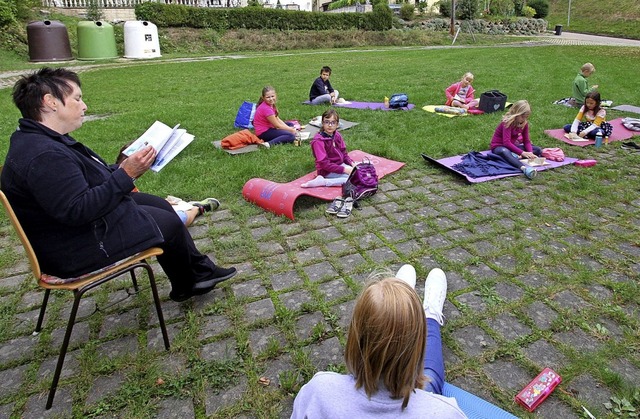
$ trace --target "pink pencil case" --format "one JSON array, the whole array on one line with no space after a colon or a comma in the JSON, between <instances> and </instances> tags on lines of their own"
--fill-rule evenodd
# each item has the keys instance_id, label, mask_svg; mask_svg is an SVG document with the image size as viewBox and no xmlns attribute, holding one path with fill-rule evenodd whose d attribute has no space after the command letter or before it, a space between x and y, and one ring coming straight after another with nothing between
<instances>
[{"instance_id":1,"label":"pink pencil case","mask_svg":"<svg viewBox=\"0 0 640 419\"><path fill-rule=\"evenodd\" d=\"M596 165L597 161L597 160L592 159L588 159L586 160L577 160L574 164L581 167L590 167Z\"/></svg>"},{"instance_id":2,"label":"pink pencil case","mask_svg":"<svg viewBox=\"0 0 640 419\"><path fill-rule=\"evenodd\" d=\"M532 412L550 395L555 388L562 380L561 376L550 368L546 368L522 390L515 396L515 401L530 412Z\"/></svg>"}]
</instances>

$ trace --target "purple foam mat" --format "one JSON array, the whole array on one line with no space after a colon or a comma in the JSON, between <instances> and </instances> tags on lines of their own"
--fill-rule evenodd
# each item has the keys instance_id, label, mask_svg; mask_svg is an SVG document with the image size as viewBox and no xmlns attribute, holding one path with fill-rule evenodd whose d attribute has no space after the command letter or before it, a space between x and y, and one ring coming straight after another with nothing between
<instances>
[{"instance_id":1,"label":"purple foam mat","mask_svg":"<svg viewBox=\"0 0 640 419\"><path fill-rule=\"evenodd\" d=\"M385 107L384 102L364 102L350 101L350 103L337 103L332 106L343 108L363 109L378 110L388 111L403 110L411 110L416 106L413 104L409 104L407 107L397 108L394 109Z\"/></svg>"},{"instance_id":2,"label":"purple foam mat","mask_svg":"<svg viewBox=\"0 0 640 419\"><path fill-rule=\"evenodd\" d=\"M423 153L422 157L426 160L465 178L470 183L479 183L506 177L517 176L525 176L519 173L488 176L474 178L469 176L466 174L453 168L453 165L461 162L463 155L459 155L440 159L435 159ZM555 168L566 165L572 164L579 159L567 157L566 156L563 162L558 162L547 160L547 162L551 164L534 168L538 171L542 171ZM490 151L489 150L480 152L484 155Z\"/></svg>"}]
</instances>

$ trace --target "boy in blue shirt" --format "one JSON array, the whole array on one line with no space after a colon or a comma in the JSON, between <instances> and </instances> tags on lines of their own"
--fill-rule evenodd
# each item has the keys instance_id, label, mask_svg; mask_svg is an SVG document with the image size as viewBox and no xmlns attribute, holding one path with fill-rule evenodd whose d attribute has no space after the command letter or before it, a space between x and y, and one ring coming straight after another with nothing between
<instances>
[{"instance_id":1,"label":"boy in blue shirt","mask_svg":"<svg viewBox=\"0 0 640 419\"><path fill-rule=\"evenodd\" d=\"M320 76L316 79L311 87L309 95L309 99L312 105L317 105L323 103L328 103L333 104L337 101L339 93L338 91L333 89L329 80L331 73L331 68L327 66L323 66L320 72Z\"/></svg>"}]
</instances>

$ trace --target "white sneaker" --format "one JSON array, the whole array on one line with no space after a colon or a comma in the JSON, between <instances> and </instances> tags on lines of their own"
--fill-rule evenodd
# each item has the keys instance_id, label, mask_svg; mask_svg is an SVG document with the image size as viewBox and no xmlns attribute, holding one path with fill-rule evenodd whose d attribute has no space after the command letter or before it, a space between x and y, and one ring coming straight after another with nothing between
<instances>
[{"instance_id":1,"label":"white sneaker","mask_svg":"<svg viewBox=\"0 0 640 419\"><path fill-rule=\"evenodd\" d=\"M395 276L396 278L401 280L409 285L414 289L416 284L416 272L413 266L409 264L405 264L398 270Z\"/></svg>"},{"instance_id":2,"label":"white sneaker","mask_svg":"<svg viewBox=\"0 0 640 419\"><path fill-rule=\"evenodd\" d=\"M440 268L434 268L429 273L425 282L424 298L423 305L426 318L431 318L435 320L442 326L444 322L444 316L442 312L447 292L447 281L445 273Z\"/></svg>"},{"instance_id":3,"label":"white sneaker","mask_svg":"<svg viewBox=\"0 0 640 419\"><path fill-rule=\"evenodd\" d=\"M261 143L258 143L258 146L264 148L270 148L270 143L266 141L265 141Z\"/></svg>"}]
</instances>

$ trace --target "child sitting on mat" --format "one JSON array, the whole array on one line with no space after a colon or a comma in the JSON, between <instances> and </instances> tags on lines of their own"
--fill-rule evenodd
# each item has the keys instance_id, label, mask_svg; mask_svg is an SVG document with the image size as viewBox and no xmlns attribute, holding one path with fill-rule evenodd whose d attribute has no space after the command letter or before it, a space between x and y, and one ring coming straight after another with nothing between
<instances>
[{"instance_id":1,"label":"child sitting on mat","mask_svg":"<svg viewBox=\"0 0 640 419\"><path fill-rule=\"evenodd\" d=\"M309 98L312 105L317 105L323 103L328 103L335 104L338 98L339 92L333 88L329 80L331 73L331 68L327 66L323 66L320 72L320 77L317 77L310 89Z\"/></svg>"},{"instance_id":2,"label":"child sitting on mat","mask_svg":"<svg viewBox=\"0 0 640 419\"><path fill-rule=\"evenodd\" d=\"M528 120L531 110L529 103L525 100L520 100L513 104L496 129L491 141L490 148L493 153L500 156L511 165L523 171L527 178L533 179L537 173L535 169L522 163L519 158L532 159L541 156L542 151L540 147L532 145L530 141Z\"/></svg>"},{"instance_id":3,"label":"child sitting on mat","mask_svg":"<svg viewBox=\"0 0 640 419\"><path fill-rule=\"evenodd\" d=\"M564 132L576 134L581 138L585 138L595 139L596 135L600 133L603 137L607 138L611 135L613 128L611 124L606 121L606 110L601 107L601 98L600 93L595 91L587 94L585 99L585 103L580 109L572 124L568 124L564 126Z\"/></svg>"},{"instance_id":4,"label":"child sitting on mat","mask_svg":"<svg viewBox=\"0 0 640 419\"><path fill-rule=\"evenodd\" d=\"M276 105L277 97L275 89L270 86L265 86L262 91L255 113L253 123L256 136L264 141L258 145L267 148L278 144L293 143L297 134L297 130L291 125L285 122L279 117L279 113Z\"/></svg>"},{"instance_id":5,"label":"child sitting on mat","mask_svg":"<svg viewBox=\"0 0 640 419\"><path fill-rule=\"evenodd\" d=\"M443 310L447 289L447 280L444 272L437 268L430 271L424 284L424 302L421 302L415 290L416 272L412 265L403 265L394 277L389 275L383 279L371 278L356 301L348 332L344 358L349 375L332 372L319 372L301 388L294 401L291 418L421 418L462 419L467 417L460 408L454 398L442 396L445 379L445 372L440 328L444 322Z\"/></svg>"},{"instance_id":6,"label":"child sitting on mat","mask_svg":"<svg viewBox=\"0 0 640 419\"><path fill-rule=\"evenodd\" d=\"M315 164L317 172L316 178L300 186L305 188L329 186L338 186L344 184L356 163L348 156L345 143L341 135L337 130L339 122L339 116L335 109L329 108L321 116L322 128L314 137L310 143L315 160Z\"/></svg>"},{"instance_id":7,"label":"child sitting on mat","mask_svg":"<svg viewBox=\"0 0 640 419\"><path fill-rule=\"evenodd\" d=\"M478 107L479 101L474 98L474 89L471 85L474 79L474 75L468 71L463 76L460 82L455 83L448 87L445 92L447 98L446 105L461 108L468 110Z\"/></svg>"}]
</instances>

